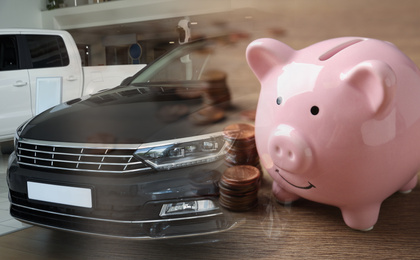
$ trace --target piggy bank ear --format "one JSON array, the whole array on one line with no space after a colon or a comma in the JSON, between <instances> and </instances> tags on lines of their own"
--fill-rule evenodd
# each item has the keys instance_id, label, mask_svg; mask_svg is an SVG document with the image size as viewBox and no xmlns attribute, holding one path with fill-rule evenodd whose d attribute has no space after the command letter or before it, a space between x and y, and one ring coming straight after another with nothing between
<instances>
[{"instance_id":1,"label":"piggy bank ear","mask_svg":"<svg viewBox=\"0 0 420 260\"><path fill-rule=\"evenodd\" d=\"M246 51L246 57L249 65L259 80L261 82L270 70L279 65L284 65L290 58L295 51L287 45L279 41L272 39L267 38L263 38L254 41L249 44Z\"/></svg>"},{"instance_id":2,"label":"piggy bank ear","mask_svg":"<svg viewBox=\"0 0 420 260\"><path fill-rule=\"evenodd\" d=\"M396 82L396 77L394 72L390 66L384 62L376 60L370 60L358 64L345 75L345 81L351 86L356 88L364 93L368 100L370 106L375 114L378 115L385 113L390 106L394 97Z\"/></svg>"}]
</instances>

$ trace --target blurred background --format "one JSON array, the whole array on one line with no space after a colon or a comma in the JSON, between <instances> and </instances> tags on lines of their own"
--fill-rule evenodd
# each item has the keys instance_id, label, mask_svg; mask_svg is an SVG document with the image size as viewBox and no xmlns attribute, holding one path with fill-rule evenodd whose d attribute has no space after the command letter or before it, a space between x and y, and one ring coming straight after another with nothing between
<instances>
[{"instance_id":1,"label":"blurred background","mask_svg":"<svg viewBox=\"0 0 420 260\"><path fill-rule=\"evenodd\" d=\"M393 0L230 0L161 0L157 1L147 0L34 0L28 1L0 0L0 28L32 28L68 30L76 41L84 66L131 64L135 63L148 64L162 55L175 46L186 41L206 37L219 37L230 44L228 57L222 52L220 64L228 76L228 84L232 91L233 100L235 96L259 92L259 84L245 61L245 47L253 40L262 37L268 37L281 40L295 49L300 49L317 42L330 38L346 36L360 36L374 38L392 42L420 66L420 15L420 1L414 0L397 1ZM129 49L140 46L140 53L132 54ZM255 95L250 102L257 99Z\"/></svg>"},{"instance_id":2,"label":"blurred background","mask_svg":"<svg viewBox=\"0 0 420 260\"><path fill-rule=\"evenodd\" d=\"M140 44L142 51L140 63L148 63L164 53L172 45L178 43L179 34L178 25L183 18L190 21L191 38L230 35L232 41L247 43L256 38L263 37L277 38L297 49L328 38L344 36L363 36L392 41L419 64L418 41L420 19L418 15L420 10L420 3L415 0L355 0L351 1L339 0L181 0L46 0L17 1L12 0L0 0L0 28L27 28L60 29L69 31L77 42L85 65L102 65L125 64L133 62L128 53L128 48L133 44Z\"/></svg>"}]
</instances>

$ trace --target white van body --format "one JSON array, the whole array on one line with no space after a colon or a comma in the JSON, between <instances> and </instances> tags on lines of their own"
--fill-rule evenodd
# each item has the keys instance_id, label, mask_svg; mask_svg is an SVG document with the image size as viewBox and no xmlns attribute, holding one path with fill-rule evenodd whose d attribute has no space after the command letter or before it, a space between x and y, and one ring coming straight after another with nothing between
<instances>
[{"instance_id":1,"label":"white van body","mask_svg":"<svg viewBox=\"0 0 420 260\"><path fill-rule=\"evenodd\" d=\"M133 75L146 65L142 64L105 66L82 67L79 52L72 36L67 31L51 30L23 29L0 29L0 144L13 139L16 128L28 119L50 107L82 96L95 93L101 90L112 88L119 85L123 79Z\"/></svg>"}]
</instances>

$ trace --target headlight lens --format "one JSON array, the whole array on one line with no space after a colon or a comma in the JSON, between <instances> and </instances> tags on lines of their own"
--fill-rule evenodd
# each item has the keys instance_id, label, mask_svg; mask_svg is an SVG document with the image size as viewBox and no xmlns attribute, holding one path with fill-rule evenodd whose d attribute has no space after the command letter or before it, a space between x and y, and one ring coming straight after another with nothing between
<instances>
[{"instance_id":1,"label":"headlight lens","mask_svg":"<svg viewBox=\"0 0 420 260\"><path fill-rule=\"evenodd\" d=\"M175 139L159 142L149 143L141 145L133 155L145 161L157 170L169 170L175 168L185 167L194 165L207 163L215 161L222 157L226 152L227 142L224 140L222 132L204 135L185 138Z\"/></svg>"}]
</instances>

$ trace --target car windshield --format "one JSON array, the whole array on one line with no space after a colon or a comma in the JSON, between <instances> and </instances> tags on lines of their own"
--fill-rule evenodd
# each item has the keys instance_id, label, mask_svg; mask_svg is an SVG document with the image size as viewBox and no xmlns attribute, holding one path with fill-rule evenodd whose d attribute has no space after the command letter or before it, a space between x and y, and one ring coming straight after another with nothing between
<instances>
[{"instance_id":1,"label":"car windshield","mask_svg":"<svg viewBox=\"0 0 420 260\"><path fill-rule=\"evenodd\" d=\"M203 39L185 44L177 47L154 61L125 82L122 86L130 85L136 87L168 86L169 87L186 87L191 91L194 89L200 90L204 86L208 86L214 90L210 93L214 99L220 99L216 103L225 98L216 89L224 86L229 89L235 107L243 109L251 109L255 107L258 99L258 95L260 88L260 84L248 66L245 55L245 51L248 41L232 41L226 37L219 37L217 38Z\"/></svg>"},{"instance_id":2,"label":"car windshield","mask_svg":"<svg viewBox=\"0 0 420 260\"><path fill-rule=\"evenodd\" d=\"M200 40L200 41L180 46L156 61L136 75L134 77L130 83L134 85L139 83L156 82L192 81L201 80L203 75L209 68L209 62L213 53L214 53L216 45L212 41L206 40Z\"/></svg>"}]
</instances>

